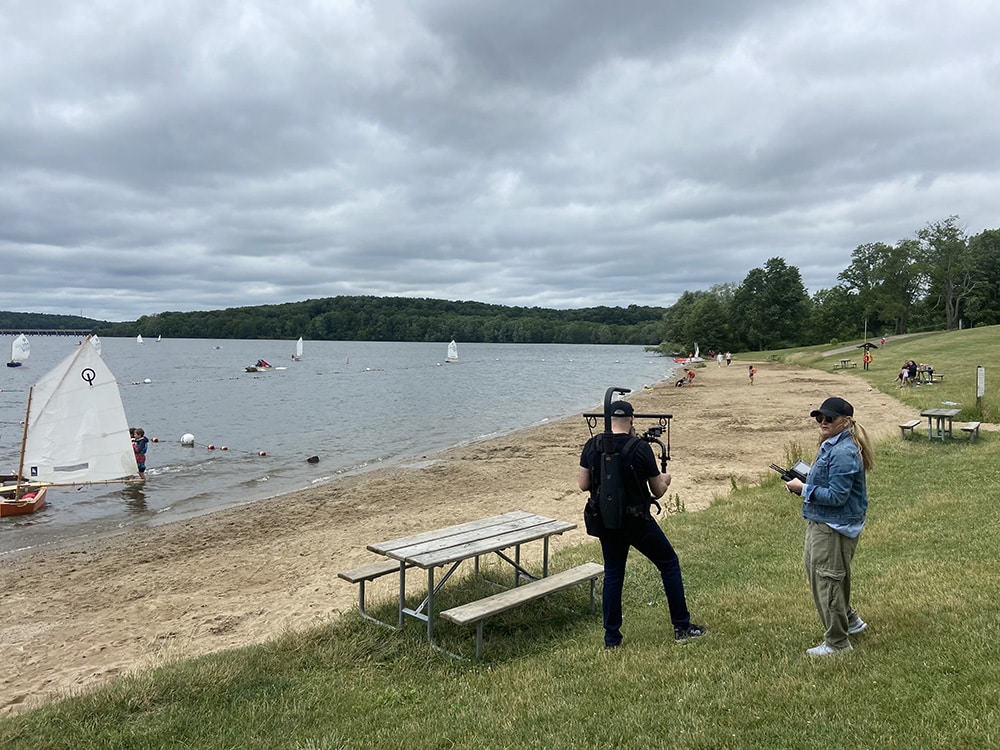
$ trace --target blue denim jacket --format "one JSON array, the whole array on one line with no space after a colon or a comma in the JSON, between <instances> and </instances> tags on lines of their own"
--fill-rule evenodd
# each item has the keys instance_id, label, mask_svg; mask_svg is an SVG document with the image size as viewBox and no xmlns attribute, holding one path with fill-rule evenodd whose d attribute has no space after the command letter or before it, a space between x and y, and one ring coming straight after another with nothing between
<instances>
[{"instance_id":1,"label":"blue denim jacket","mask_svg":"<svg viewBox=\"0 0 1000 750\"><path fill-rule=\"evenodd\" d=\"M815 461L812 466L802 491L803 503L802 514L805 519L823 523L846 524L857 524L865 520L868 503L865 474L860 450L851 437L849 429L845 429L822 443Z\"/></svg>"}]
</instances>

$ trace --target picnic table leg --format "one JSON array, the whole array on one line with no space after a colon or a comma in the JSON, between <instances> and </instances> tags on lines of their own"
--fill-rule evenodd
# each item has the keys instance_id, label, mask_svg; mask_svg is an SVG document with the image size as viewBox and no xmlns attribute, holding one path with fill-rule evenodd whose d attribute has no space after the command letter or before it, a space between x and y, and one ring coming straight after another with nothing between
<instances>
[{"instance_id":1,"label":"picnic table leg","mask_svg":"<svg viewBox=\"0 0 1000 750\"><path fill-rule=\"evenodd\" d=\"M427 635L429 643L433 643L433 630L434 608L434 566L428 567L428 587L427 608L426 612L427 620Z\"/></svg>"},{"instance_id":2,"label":"picnic table leg","mask_svg":"<svg viewBox=\"0 0 1000 750\"><path fill-rule=\"evenodd\" d=\"M547 578L548 572L549 546L549 542L550 538L546 536L543 541L544 546L543 559L543 565L542 576Z\"/></svg>"},{"instance_id":3,"label":"picnic table leg","mask_svg":"<svg viewBox=\"0 0 1000 750\"><path fill-rule=\"evenodd\" d=\"M399 587L399 605L398 628L402 629L404 624L405 596L405 563L401 561L400 564Z\"/></svg>"},{"instance_id":4,"label":"picnic table leg","mask_svg":"<svg viewBox=\"0 0 1000 750\"><path fill-rule=\"evenodd\" d=\"M514 569L514 579L513 584L515 588L519 586L520 580L521 562L520 564L521 554L520 556L521 546L519 543L515 548L515 554L514 558L515 562Z\"/></svg>"}]
</instances>

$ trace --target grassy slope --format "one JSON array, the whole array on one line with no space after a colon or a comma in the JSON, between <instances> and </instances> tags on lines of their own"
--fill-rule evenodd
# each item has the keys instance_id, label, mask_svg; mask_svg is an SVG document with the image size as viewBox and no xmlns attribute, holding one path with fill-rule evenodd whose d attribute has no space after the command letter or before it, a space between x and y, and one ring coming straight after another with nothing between
<instances>
[{"instance_id":1,"label":"grassy slope","mask_svg":"<svg viewBox=\"0 0 1000 750\"><path fill-rule=\"evenodd\" d=\"M414 624L398 635L363 623L355 616L269 644L219 654L120 679L105 689L0 722L0 746L7 748L112 747L420 748L759 747L983 747L1000 740L1000 616L1000 565L996 551L1000 520L995 488L1000 484L1000 440L986 432L976 444L892 440L878 446L879 465L870 478L871 510L855 563L855 603L871 626L849 657L817 662L802 654L822 636L801 569L803 527L797 504L772 476L717 501L704 513L672 515L663 522L682 559L691 610L711 631L705 639L681 646L673 643L655 569L637 555L626 584L626 648L608 654L602 650L599 616L586 614L586 592L569 592L488 622L485 663L456 662L428 648ZM996 328L894 341L877 355L871 382L893 394L896 366L906 357L931 362L946 375L945 384L906 391L901 396L921 407L949 400L975 406L975 365L990 366L1000 352ZM443 646L470 654L473 631L440 626ZM556 561L558 568L601 557L593 544L567 551ZM825 368L840 355L825 357L815 352L779 353L782 358ZM470 580L450 589L451 597L468 598L482 583Z\"/></svg>"}]
</instances>

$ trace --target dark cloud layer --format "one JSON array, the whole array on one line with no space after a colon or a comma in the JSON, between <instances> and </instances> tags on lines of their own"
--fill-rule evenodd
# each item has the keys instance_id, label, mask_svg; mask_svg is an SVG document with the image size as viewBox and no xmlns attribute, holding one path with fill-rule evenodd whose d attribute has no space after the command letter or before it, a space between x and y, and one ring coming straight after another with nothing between
<instances>
[{"instance_id":1,"label":"dark cloud layer","mask_svg":"<svg viewBox=\"0 0 1000 750\"><path fill-rule=\"evenodd\" d=\"M857 244L906 238L926 224L957 213L970 234L1000 226L993 209L1000 186L1000 54L993 38L995 11L986 1L801 3L788 1L618 2L554 0L520 4L447 0L300 3L159 1L76 6L44 0L7 7L0 22L0 258L6 283L2 308L123 320L166 310L209 309L347 294L418 296L552 307L640 304L670 305L682 291L737 281L776 255L799 267L810 290L831 287Z\"/></svg>"}]
</instances>

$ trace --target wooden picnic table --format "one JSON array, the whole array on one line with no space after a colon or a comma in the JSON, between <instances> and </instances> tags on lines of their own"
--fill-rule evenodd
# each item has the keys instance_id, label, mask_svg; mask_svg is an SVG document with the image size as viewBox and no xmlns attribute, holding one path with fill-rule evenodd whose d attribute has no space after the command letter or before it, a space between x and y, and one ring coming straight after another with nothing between
<instances>
[{"instance_id":1,"label":"wooden picnic table","mask_svg":"<svg viewBox=\"0 0 1000 750\"><path fill-rule=\"evenodd\" d=\"M944 439L952 436L953 419L960 413L961 409L953 408L936 408L922 411L920 416L928 418L928 434L930 439Z\"/></svg>"},{"instance_id":2,"label":"wooden picnic table","mask_svg":"<svg viewBox=\"0 0 1000 750\"><path fill-rule=\"evenodd\" d=\"M538 577L528 572L521 564L521 545L535 541L543 541L542 577L548 576L549 542L550 538L575 528L576 524L522 511L514 511L500 515L368 545L369 550L399 562L399 600L398 627L403 627L406 616L426 623L428 642L434 643L435 595L461 564L467 560L475 560L478 571L479 556L495 554L514 568L513 585L517 586L521 579L534 580ZM406 570L413 567L424 569L427 574L427 596L415 609L406 605ZM435 570L438 566L446 569L440 579L436 581ZM514 547L513 557L503 552Z\"/></svg>"},{"instance_id":3,"label":"wooden picnic table","mask_svg":"<svg viewBox=\"0 0 1000 750\"><path fill-rule=\"evenodd\" d=\"M840 369L856 368L857 365L852 359L846 358L840 360L839 370Z\"/></svg>"}]
</instances>

